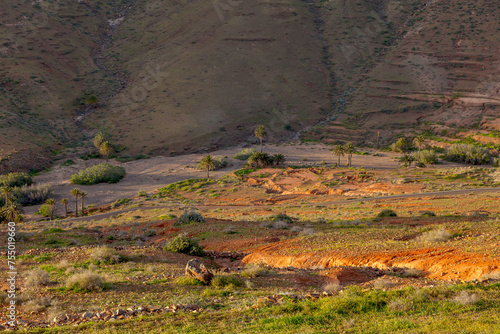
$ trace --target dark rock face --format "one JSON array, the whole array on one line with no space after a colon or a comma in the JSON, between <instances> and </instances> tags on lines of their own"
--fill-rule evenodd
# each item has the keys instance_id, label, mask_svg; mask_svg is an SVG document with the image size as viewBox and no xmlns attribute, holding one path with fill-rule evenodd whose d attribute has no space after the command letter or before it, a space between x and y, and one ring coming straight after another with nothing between
<instances>
[{"instance_id":1,"label":"dark rock face","mask_svg":"<svg viewBox=\"0 0 500 334\"><path fill-rule=\"evenodd\" d=\"M209 283L213 276L213 275L211 271L207 268L205 266L202 262L197 259L192 259L190 260L189 260L186 266L185 271L186 276L192 277L200 281Z\"/></svg>"}]
</instances>

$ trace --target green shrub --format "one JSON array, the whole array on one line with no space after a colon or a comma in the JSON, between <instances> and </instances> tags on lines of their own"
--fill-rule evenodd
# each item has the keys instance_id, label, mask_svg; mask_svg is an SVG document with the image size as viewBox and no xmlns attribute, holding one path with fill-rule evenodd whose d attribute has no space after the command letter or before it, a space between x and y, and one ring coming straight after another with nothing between
<instances>
[{"instance_id":1,"label":"green shrub","mask_svg":"<svg viewBox=\"0 0 500 334\"><path fill-rule=\"evenodd\" d=\"M176 223L176 225L188 224L195 223L202 223L206 222L204 218L200 213L193 209L189 210L185 210L178 219Z\"/></svg>"},{"instance_id":2,"label":"green shrub","mask_svg":"<svg viewBox=\"0 0 500 334\"><path fill-rule=\"evenodd\" d=\"M485 164L490 161L490 156L488 148L479 147L471 144L454 144L447 148L445 155L445 159L449 161L464 163L468 163L476 165Z\"/></svg>"},{"instance_id":3,"label":"green shrub","mask_svg":"<svg viewBox=\"0 0 500 334\"><path fill-rule=\"evenodd\" d=\"M168 244L163 248L167 251L173 252L182 253L194 256L203 256L204 254L203 248L198 244L197 240L188 237L180 233L179 235L170 240Z\"/></svg>"},{"instance_id":4,"label":"green shrub","mask_svg":"<svg viewBox=\"0 0 500 334\"><path fill-rule=\"evenodd\" d=\"M211 281L211 285L218 288L229 287L240 287L244 285L243 281L233 276L227 275L217 275L213 277Z\"/></svg>"},{"instance_id":5,"label":"green shrub","mask_svg":"<svg viewBox=\"0 0 500 334\"><path fill-rule=\"evenodd\" d=\"M436 152L433 150L422 150L420 153L420 162L424 164L435 164L438 162L438 158ZM414 152L413 155L414 159L417 160L418 154L418 152Z\"/></svg>"},{"instance_id":6,"label":"green shrub","mask_svg":"<svg viewBox=\"0 0 500 334\"><path fill-rule=\"evenodd\" d=\"M253 148L246 148L239 152L234 155L233 158L243 161L248 160L249 157L257 151Z\"/></svg>"},{"instance_id":7,"label":"green shrub","mask_svg":"<svg viewBox=\"0 0 500 334\"><path fill-rule=\"evenodd\" d=\"M376 216L380 218L387 217L396 217L397 215L395 211L388 209L386 209L382 211Z\"/></svg>"},{"instance_id":8,"label":"green shrub","mask_svg":"<svg viewBox=\"0 0 500 334\"><path fill-rule=\"evenodd\" d=\"M43 184L37 185L27 185L19 187L13 188L12 193L13 197L15 197L20 204L24 206L34 205L43 203L49 198L53 196L53 192L50 186Z\"/></svg>"},{"instance_id":9,"label":"green shrub","mask_svg":"<svg viewBox=\"0 0 500 334\"><path fill-rule=\"evenodd\" d=\"M281 221L288 223L293 223L293 218L283 213L279 213L281 214L273 215L270 218L270 220L274 222Z\"/></svg>"},{"instance_id":10,"label":"green shrub","mask_svg":"<svg viewBox=\"0 0 500 334\"><path fill-rule=\"evenodd\" d=\"M41 215L43 217L51 217L52 212L53 214L53 209L47 204L42 204L39 209L35 214Z\"/></svg>"},{"instance_id":11,"label":"green shrub","mask_svg":"<svg viewBox=\"0 0 500 334\"><path fill-rule=\"evenodd\" d=\"M421 212L420 216L421 215L423 217L433 217L437 215L432 211L424 210L426 211Z\"/></svg>"},{"instance_id":12,"label":"green shrub","mask_svg":"<svg viewBox=\"0 0 500 334\"><path fill-rule=\"evenodd\" d=\"M84 185L91 185L99 183L116 183L120 181L125 175L125 168L118 166L114 166L107 164L103 163L88 168L80 171L78 173L71 176L70 181L75 184Z\"/></svg>"},{"instance_id":13,"label":"green shrub","mask_svg":"<svg viewBox=\"0 0 500 334\"><path fill-rule=\"evenodd\" d=\"M185 276L183 276L178 278L175 281L176 284L186 286L203 286L207 284L193 277Z\"/></svg>"},{"instance_id":14,"label":"green shrub","mask_svg":"<svg viewBox=\"0 0 500 334\"><path fill-rule=\"evenodd\" d=\"M0 187L12 187L10 188L18 187L27 186L32 184L32 178L29 174L25 173L8 173L8 174L0 176Z\"/></svg>"}]
</instances>

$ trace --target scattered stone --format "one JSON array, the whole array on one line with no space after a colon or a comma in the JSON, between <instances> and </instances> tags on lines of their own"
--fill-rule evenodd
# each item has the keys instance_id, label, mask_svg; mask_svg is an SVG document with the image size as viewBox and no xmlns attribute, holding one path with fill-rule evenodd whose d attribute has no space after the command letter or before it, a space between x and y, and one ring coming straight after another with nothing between
<instances>
[{"instance_id":1,"label":"scattered stone","mask_svg":"<svg viewBox=\"0 0 500 334\"><path fill-rule=\"evenodd\" d=\"M93 317L95 315L91 312L87 311L88 312L84 312L81 317L85 319L89 319Z\"/></svg>"},{"instance_id":2,"label":"scattered stone","mask_svg":"<svg viewBox=\"0 0 500 334\"><path fill-rule=\"evenodd\" d=\"M197 259L193 259L189 260L186 266L185 271L186 276L192 277L202 282L206 282L206 283L210 282L213 276L212 272L207 268L205 266L202 262Z\"/></svg>"}]
</instances>

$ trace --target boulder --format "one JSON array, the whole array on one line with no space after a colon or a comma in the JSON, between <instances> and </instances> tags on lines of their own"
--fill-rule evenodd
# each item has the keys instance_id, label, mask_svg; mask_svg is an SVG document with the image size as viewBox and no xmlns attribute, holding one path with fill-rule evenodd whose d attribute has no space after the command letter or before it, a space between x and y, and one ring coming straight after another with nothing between
<instances>
[{"instance_id":1,"label":"boulder","mask_svg":"<svg viewBox=\"0 0 500 334\"><path fill-rule=\"evenodd\" d=\"M213 276L212 272L199 260L197 259L192 259L190 260L189 260L186 266L185 271L186 276L192 277L200 281L209 283Z\"/></svg>"}]
</instances>

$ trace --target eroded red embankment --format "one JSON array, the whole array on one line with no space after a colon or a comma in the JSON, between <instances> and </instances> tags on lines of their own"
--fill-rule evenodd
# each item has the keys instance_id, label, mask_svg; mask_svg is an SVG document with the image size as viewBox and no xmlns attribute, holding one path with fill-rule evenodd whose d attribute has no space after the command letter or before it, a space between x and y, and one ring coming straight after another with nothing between
<instances>
[{"instance_id":1,"label":"eroded red embankment","mask_svg":"<svg viewBox=\"0 0 500 334\"><path fill-rule=\"evenodd\" d=\"M450 248L435 248L415 249L399 251L373 252L356 253L355 251L339 252L318 252L314 253L298 250L291 240L260 247L244 258L242 263L263 263L275 267L283 267L310 268L320 266L327 268L338 266L364 266L373 267L384 270L395 267L406 268L414 268L424 272L423 277L446 280L461 280L466 281L483 278L487 274L500 271L500 259L487 257L487 255L466 253L458 249ZM293 249L294 256L285 253Z\"/></svg>"}]
</instances>

